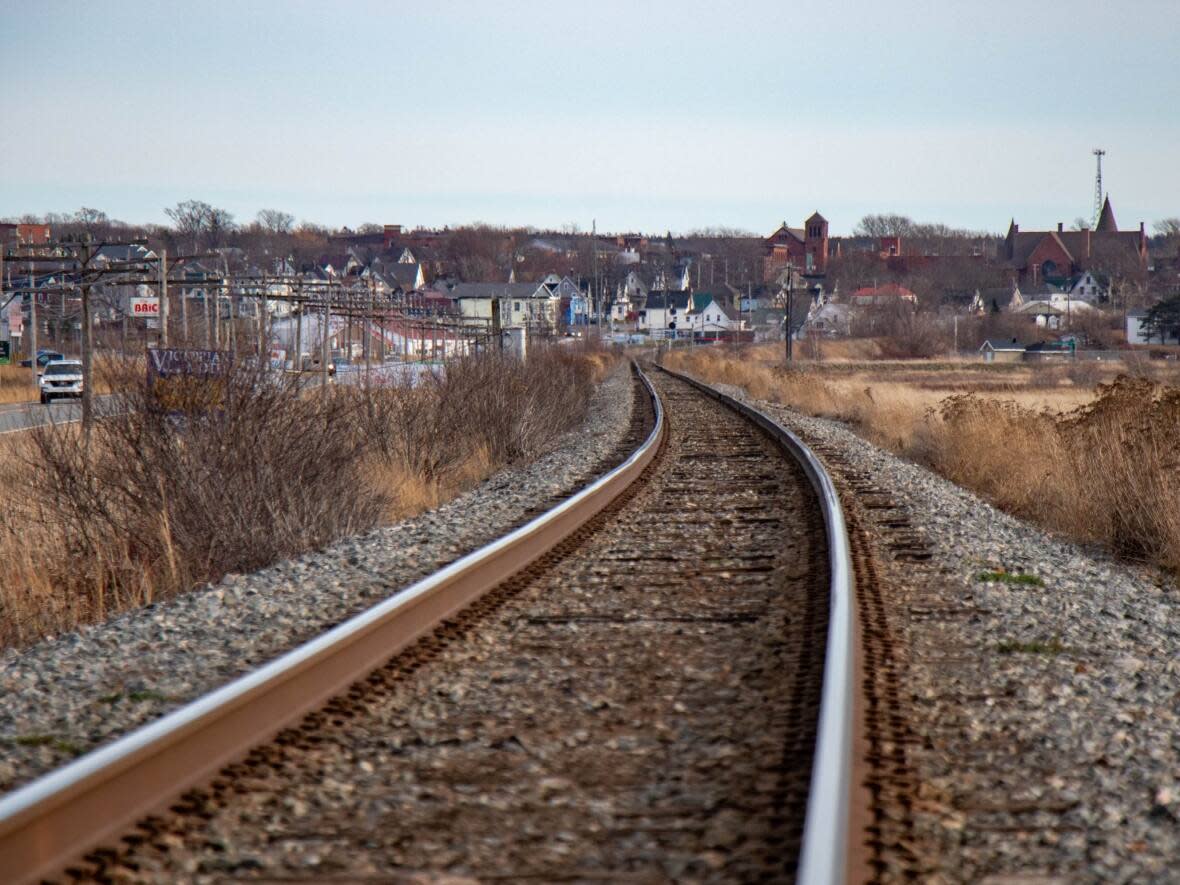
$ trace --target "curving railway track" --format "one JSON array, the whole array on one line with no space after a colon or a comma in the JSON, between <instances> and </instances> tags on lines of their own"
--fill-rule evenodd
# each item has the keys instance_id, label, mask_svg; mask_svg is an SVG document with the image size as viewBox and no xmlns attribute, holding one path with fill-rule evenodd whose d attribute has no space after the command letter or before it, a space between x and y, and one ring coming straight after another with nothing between
<instances>
[{"instance_id":1,"label":"curving railway track","mask_svg":"<svg viewBox=\"0 0 1180 885\"><path fill-rule=\"evenodd\" d=\"M260 671L0 802L0 866L28 878L64 870L73 878L146 881L427 881L446 876L479 881L843 881L848 834L852 635L846 541L831 483L797 443L676 377L655 374L649 436L625 464L555 510Z\"/></svg>"}]
</instances>

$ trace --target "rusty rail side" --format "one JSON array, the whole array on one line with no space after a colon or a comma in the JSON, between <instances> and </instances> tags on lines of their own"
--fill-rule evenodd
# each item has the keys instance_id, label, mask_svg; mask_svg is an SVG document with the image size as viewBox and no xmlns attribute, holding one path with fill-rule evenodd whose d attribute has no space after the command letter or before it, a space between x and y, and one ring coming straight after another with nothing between
<instances>
[{"instance_id":1,"label":"rusty rail side","mask_svg":"<svg viewBox=\"0 0 1180 885\"><path fill-rule=\"evenodd\" d=\"M819 500L828 540L830 577L830 614L825 655L820 715L797 881L806 885L844 885L851 872L848 859L852 840L853 743L857 621L851 553L843 512L834 484L820 461L796 435L762 412L689 376L657 366L661 371L693 386L760 426L800 463Z\"/></svg>"},{"instance_id":2,"label":"rusty rail side","mask_svg":"<svg viewBox=\"0 0 1180 885\"><path fill-rule=\"evenodd\" d=\"M5 882L26 883L53 873L194 785L208 779L234 758L273 737L277 732L381 665L406 646L559 543L607 506L639 476L656 455L666 428L660 400L647 377L639 372L655 411L654 427L645 441L626 461L562 503L500 539L468 555L266 665L0 799L0 868Z\"/></svg>"}]
</instances>

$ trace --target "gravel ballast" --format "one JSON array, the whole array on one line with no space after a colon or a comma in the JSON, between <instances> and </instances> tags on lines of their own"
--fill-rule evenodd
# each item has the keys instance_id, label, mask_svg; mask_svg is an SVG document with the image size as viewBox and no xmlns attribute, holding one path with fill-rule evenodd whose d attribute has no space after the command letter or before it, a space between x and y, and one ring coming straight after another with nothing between
<instances>
[{"instance_id":1,"label":"gravel ballast","mask_svg":"<svg viewBox=\"0 0 1180 885\"><path fill-rule=\"evenodd\" d=\"M633 403L630 368L621 363L597 388L582 426L559 439L550 452L529 463L499 472L474 489L434 510L247 575L234 575L181 596L0 656L0 792L6 792L173 709L285 652L531 518L537 508L575 491L604 469L629 433Z\"/></svg>"},{"instance_id":2,"label":"gravel ballast","mask_svg":"<svg viewBox=\"0 0 1180 885\"><path fill-rule=\"evenodd\" d=\"M908 518L907 532L921 536L932 558L912 563L897 555L887 564L889 616L906 646L903 709L917 738L903 750L918 787L911 814L915 853L923 856L911 866L923 880L985 883L1180 882L1180 657L1180 595L1174 581L1156 570L1118 562L1096 551L1089 551L1008 515L926 469L876 448L839 422L804 416L789 408L751 400L820 451L836 473L868 478L897 504L889 519ZM724 390L750 402L740 390Z\"/></svg>"}]
</instances>

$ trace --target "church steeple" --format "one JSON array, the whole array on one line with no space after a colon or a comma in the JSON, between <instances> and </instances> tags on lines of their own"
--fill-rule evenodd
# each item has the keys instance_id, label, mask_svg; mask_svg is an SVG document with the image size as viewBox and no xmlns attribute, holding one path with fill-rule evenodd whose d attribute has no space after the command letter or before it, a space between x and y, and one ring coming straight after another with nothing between
<instances>
[{"instance_id":1,"label":"church steeple","mask_svg":"<svg viewBox=\"0 0 1180 885\"><path fill-rule=\"evenodd\" d=\"M1096 227L1096 232L1102 233L1117 232L1118 228L1110 202L1109 196L1106 196Z\"/></svg>"}]
</instances>

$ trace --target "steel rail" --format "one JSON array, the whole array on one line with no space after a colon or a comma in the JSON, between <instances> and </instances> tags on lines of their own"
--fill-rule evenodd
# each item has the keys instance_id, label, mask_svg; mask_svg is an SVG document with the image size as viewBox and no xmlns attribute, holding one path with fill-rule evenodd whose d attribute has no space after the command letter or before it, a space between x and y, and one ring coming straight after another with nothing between
<instances>
[{"instance_id":1,"label":"steel rail","mask_svg":"<svg viewBox=\"0 0 1180 885\"><path fill-rule=\"evenodd\" d=\"M797 436L764 413L689 376L659 367L667 374L693 386L760 426L800 463L819 499L828 543L830 578L830 608L818 729L797 878L800 885L844 885L848 877L851 828L855 672L857 623L850 546L841 504L833 482L818 458Z\"/></svg>"},{"instance_id":2,"label":"steel rail","mask_svg":"<svg viewBox=\"0 0 1180 885\"><path fill-rule=\"evenodd\" d=\"M54 873L190 788L216 774L222 767L380 666L403 648L554 547L615 500L655 458L667 427L660 401L648 378L639 372L655 412L654 426L645 441L627 460L551 510L266 665L0 799L0 870L5 883L33 882Z\"/></svg>"}]
</instances>

